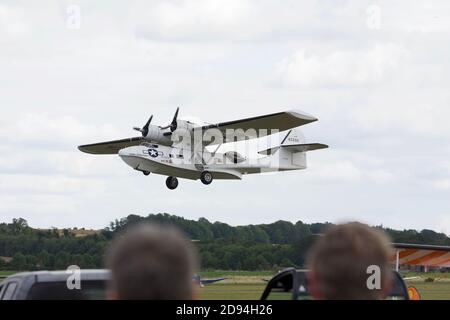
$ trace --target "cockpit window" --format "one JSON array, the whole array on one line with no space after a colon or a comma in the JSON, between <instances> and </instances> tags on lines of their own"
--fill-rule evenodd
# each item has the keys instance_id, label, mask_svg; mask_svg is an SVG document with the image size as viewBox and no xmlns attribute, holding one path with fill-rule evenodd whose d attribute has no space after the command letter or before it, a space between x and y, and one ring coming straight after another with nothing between
<instances>
[{"instance_id":1,"label":"cockpit window","mask_svg":"<svg viewBox=\"0 0 450 320\"><path fill-rule=\"evenodd\" d=\"M158 148L159 146L155 144L153 144L146 142L142 142L141 145L146 147L153 148Z\"/></svg>"}]
</instances>

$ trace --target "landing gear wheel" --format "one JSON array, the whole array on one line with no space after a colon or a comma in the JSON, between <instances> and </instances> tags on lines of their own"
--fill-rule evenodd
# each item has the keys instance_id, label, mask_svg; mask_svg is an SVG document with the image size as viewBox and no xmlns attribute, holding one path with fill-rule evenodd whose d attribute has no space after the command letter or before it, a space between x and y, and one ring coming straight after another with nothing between
<instances>
[{"instance_id":1,"label":"landing gear wheel","mask_svg":"<svg viewBox=\"0 0 450 320\"><path fill-rule=\"evenodd\" d=\"M143 173L146 177L147 176L151 173L148 171L143 171Z\"/></svg>"},{"instance_id":2,"label":"landing gear wheel","mask_svg":"<svg viewBox=\"0 0 450 320\"><path fill-rule=\"evenodd\" d=\"M208 185L213 181L213 177L211 173L208 171L203 171L200 176L200 179L203 184Z\"/></svg>"},{"instance_id":3,"label":"landing gear wheel","mask_svg":"<svg viewBox=\"0 0 450 320\"><path fill-rule=\"evenodd\" d=\"M176 189L178 185L178 181L176 177L173 177L169 176L166 180L166 186L171 190Z\"/></svg>"}]
</instances>

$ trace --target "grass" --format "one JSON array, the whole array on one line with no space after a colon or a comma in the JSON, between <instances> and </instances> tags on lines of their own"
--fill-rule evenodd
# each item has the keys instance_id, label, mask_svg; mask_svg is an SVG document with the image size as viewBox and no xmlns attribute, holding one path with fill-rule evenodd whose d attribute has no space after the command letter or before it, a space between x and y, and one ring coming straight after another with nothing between
<instances>
[{"instance_id":1,"label":"grass","mask_svg":"<svg viewBox=\"0 0 450 320\"><path fill-rule=\"evenodd\" d=\"M437 282L429 283L423 282L419 283L411 282L406 283L415 287L420 293L422 300L450 300L450 282Z\"/></svg>"},{"instance_id":2,"label":"grass","mask_svg":"<svg viewBox=\"0 0 450 320\"><path fill-rule=\"evenodd\" d=\"M227 300L245 299L252 300L258 300L260 297L266 285L265 279L270 279L276 272L241 272L219 271L213 272L204 272L200 273L202 277L206 278L219 277L223 277L228 278L223 281L205 286L199 289L199 298L205 300L216 300L220 299ZM419 277L406 281L407 286L414 286L419 292L423 300L450 300L450 273L431 272L426 274L420 273L406 272L408 273L402 273L403 277ZM425 282L425 278L433 278L434 282Z\"/></svg>"},{"instance_id":3,"label":"grass","mask_svg":"<svg viewBox=\"0 0 450 320\"><path fill-rule=\"evenodd\" d=\"M240 284L230 283L214 283L201 288L200 287L199 298L203 300L235 300L239 299L250 300L258 300L260 297L265 287L265 283L244 283ZM450 282L435 282L431 283L419 282L412 282L408 281L407 284L416 287L420 294L422 300L450 300Z\"/></svg>"},{"instance_id":4,"label":"grass","mask_svg":"<svg viewBox=\"0 0 450 320\"><path fill-rule=\"evenodd\" d=\"M234 283L219 283L211 284L199 289L199 298L202 300L258 300L260 297L265 287L265 283L261 282L262 283L244 283L240 284Z\"/></svg>"},{"instance_id":5,"label":"grass","mask_svg":"<svg viewBox=\"0 0 450 320\"><path fill-rule=\"evenodd\" d=\"M236 300L240 299L245 300L258 300L260 297L267 283L265 280L269 279L276 273L269 271L211 271L207 272L201 272L200 274L202 278L214 278L223 277L227 279L220 282L207 285L199 289L199 298L203 300Z\"/></svg>"},{"instance_id":6,"label":"grass","mask_svg":"<svg viewBox=\"0 0 450 320\"><path fill-rule=\"evenodd\" d=\"M7 277L10 275L15 274L13 273L18 273L15 271L0 271L0 279Z\"/></svg>"},{"instance_id":7,"label":"grass","mask_svg":"<svg viewBox=\"0 0 450 320\"><path fill-rule=\"evenodd\" d=\"M414 286L419 292L423 300L450 300L450 273L446 273L434 272L424 273L409 272L402 274L405 277L418 277L414 279L406 280L407 286ZM433 278L433 282L427 282L424 280L429 278Z\"/></svg>"}]
</instances>

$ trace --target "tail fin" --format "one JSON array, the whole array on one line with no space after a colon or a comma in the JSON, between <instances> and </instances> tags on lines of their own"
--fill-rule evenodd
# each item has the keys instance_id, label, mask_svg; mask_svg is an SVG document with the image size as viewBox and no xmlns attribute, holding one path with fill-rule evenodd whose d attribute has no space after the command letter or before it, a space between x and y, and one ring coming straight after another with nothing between
<instances>
[{"instance_id":1,"label":"tail fin","mask_svg":"<svg viewBox=\"0 0 450 320\"><path fill-rule=\"evenodd\" d=\"M290 129L284 137L280 137L281 141L280 140L280 145L283 146L291 145L300 144L304 143L305 139L301 131L294 129Z\"/></svg>"}]
</instances>

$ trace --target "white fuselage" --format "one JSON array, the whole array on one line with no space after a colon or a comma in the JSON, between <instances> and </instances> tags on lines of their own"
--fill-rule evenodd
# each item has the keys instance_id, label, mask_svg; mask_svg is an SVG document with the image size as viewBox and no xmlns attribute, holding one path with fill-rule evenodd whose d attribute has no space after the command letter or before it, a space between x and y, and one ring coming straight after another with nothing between
<instances>
[{"instance_id":1,"label":"white fuselage","mask_svg":"<svg viewBox=\"0 0 450 320\"><path fill-rule=\"evenodd\" d=\"M140 145L124 148L119 151L119 155L123 161L136 170L177 177L191 179L199 179L201 172L206 170L212 173L215 179L241 179L242 174L304 169L306 168L306 158L305 153L292 153L282 149L269 156L261 157L243 157L232 152L220 153L214 153L210 152L205 149L201 152L196 153L188 149L179 148L152 143L144 143Z\"/></svg>"}]
</instances>

